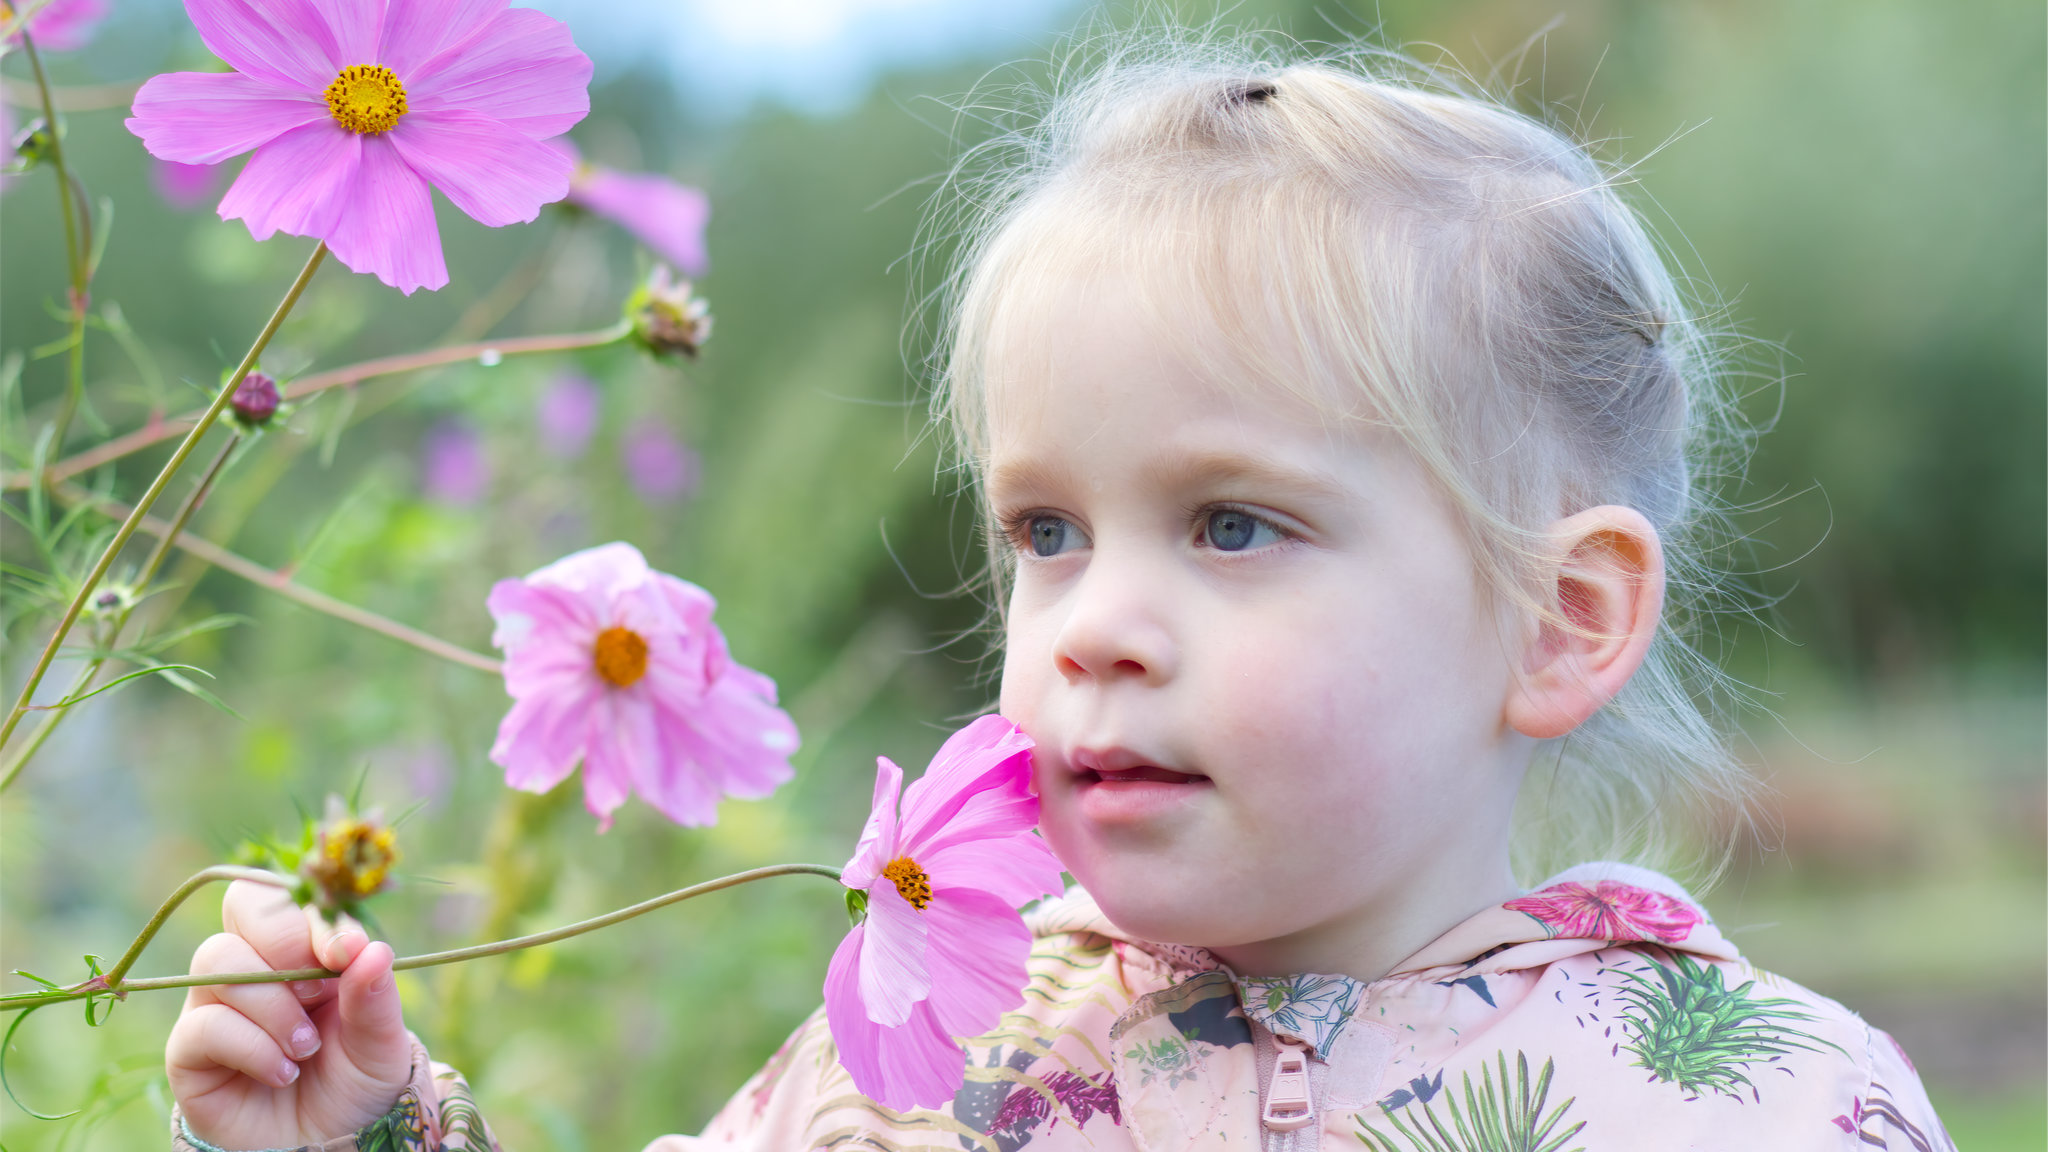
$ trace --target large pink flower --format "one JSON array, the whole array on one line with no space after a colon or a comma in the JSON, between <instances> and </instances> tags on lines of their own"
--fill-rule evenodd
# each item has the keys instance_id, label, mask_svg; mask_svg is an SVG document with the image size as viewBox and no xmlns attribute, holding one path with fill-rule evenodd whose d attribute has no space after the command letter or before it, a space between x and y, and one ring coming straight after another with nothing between
<instances>
[{"instance_id":1,"label":"large pink flower","mask_svg":"<svg viewBox=\"0 0 2048 1152\"><path fill-rule=\"evenodd\" d=\"M564 132L587 114L591 64L559 21L501 0L186 0L186 9L208 48L237 71L229 73L174 73L154 77L139 90L127 125L158 158L189 164L216 163L256 150L218 207L222 219L241 218L259 241L279 232L322 238L342 263L403 290L442 287L448 279L428 188L437 188L462 211L491 227L534 220L541 206L567 195L571 164L544 140Z\"/></svg>"},{"instance_id":2,"label":"large pink flower","mask_svg":"<svg viewBox=\"0 0 2048 1152\"><path fill-rule=\"evenodd\" d=\"M1031 938L1015 908L1060 888L1060 866L1035 833L1039 804L1029 785L1030 738L1000 716L987 716L954 734L939 751L925 775L903 792L900 820L897 805L903 772L887 758L880 758L872 811L842 882L865 897L866 920L853 928L832 957L825 983L825 1013L841 1059L860 1092L890 1108L937 1107L953 1097L964 1080L965 1054L954 1038L980 1036L998 1025L1003 1013L1021 1003Z\"/></svg>"},{"instance_id":3,"label":"large pink flower","mask_svg":"<svg viewBox=\"0 0 2048 1152\"><path fill-rule=\"evenodd\" d=\"M1685 940L1703 917L1690 903L1657 891L1623 883L1603 880L1592 887L1576 882L1565 882L1505 903L1507 909L1527 914L1541 922L1551 937L1675 943Z\"/></svg>"},{"instance_id":4,"label":"large pink flower","mask_svg":"<svg viewBox=\"0 0 2048 1152\"><path fill-rule=\"evenodd\" d=\"M91 38L97 24L106 14L106 0L51 0L32 15L25 26L25 31L33 38L38 51L72 51L84 46ZM13 13L24 7L29 0L16 0L4 6L8 11L1 23L12 19ZM19 34L7 39L10 44L19 42Z\"/></svg>"},{"instance_id":5,"label":"large pink flower","mask_svg":"<svg viewBox=\"0 0 2048 1152\"><path fill-rule=\"evenodd\" d=\"M612 812L634 791L672 820L685 825L711 825L721 796L762 799L793 775L788 760L799 744L792 720L776 706L772 680L731 660L724 638L711 621L715 601L701 587L650 569L636 548L614 542L568 556L525 577L499 581L487 600L497 625L492 642L505 650L506 688L516 701L501 724L491 754L512 787L542 793L556 786L582 762L585 805L609 828Z\"/></svg>"}]
</instances>

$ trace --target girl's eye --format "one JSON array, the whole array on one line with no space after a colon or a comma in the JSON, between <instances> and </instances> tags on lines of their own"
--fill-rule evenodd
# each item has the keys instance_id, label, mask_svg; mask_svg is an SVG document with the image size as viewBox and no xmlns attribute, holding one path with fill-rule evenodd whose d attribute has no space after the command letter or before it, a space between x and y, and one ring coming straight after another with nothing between
<instances>
[{"instance_id":1,"label":"girl's eye","mask_svg":"<svg viewBox=\"0 0 2048 1152\"><path fill-rule=\"evenodd\" d=\"M1036 556L1051 557L1084 545L1087 538L1067 520L1054 516L1042 515L1030 518L1025 527L1031 550Z\"/></svg>"},{"instance_id":2,"label":"girl's eye","mask_svg":"<svg viewBox=\"0 0 2048 1152\"><path fill-rule=\"evenodd\" d=\"M1224 508L1210 511L1202 523L1202 542L1220 551L1235 552L1278 543L1285 538L1280 531L1268 521L1241 510Z\"/></svg>"}]
</instances>

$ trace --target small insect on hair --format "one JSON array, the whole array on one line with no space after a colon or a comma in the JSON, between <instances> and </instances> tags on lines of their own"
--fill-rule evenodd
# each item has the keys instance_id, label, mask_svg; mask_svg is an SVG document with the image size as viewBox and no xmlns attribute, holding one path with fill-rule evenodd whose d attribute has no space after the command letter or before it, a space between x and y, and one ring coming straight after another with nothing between
<instances>
[{"instance_id":1,"label":"small insect on hair","mask_svg":"<svg viewBox=\"0 0 2048 1152\"><path fill-rule=\"evenodd\" d=\"M1273 81L1261 79L1252 79L1236 83L1227 88L1224 94L1224 101L1227 107L1238 107L1251 104L1262 104L1279 96L1279 88Z\"/></svg>"}]
</instances>

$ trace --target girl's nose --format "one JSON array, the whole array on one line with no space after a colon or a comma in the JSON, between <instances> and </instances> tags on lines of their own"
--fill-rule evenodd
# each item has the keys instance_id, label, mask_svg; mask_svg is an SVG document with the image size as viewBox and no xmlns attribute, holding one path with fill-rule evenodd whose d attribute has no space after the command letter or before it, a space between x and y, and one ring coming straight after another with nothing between
<instances>
[{"instance_id":1,"label":"girl's nose","mask_svg":"<svg viewBox=\"0 0 2048 1152\"><path fill-rule=\"evenodd\" d=\"M1177 670L1179 648L1165 622L1170 613L1170 592L1159 580L1101 563L1100 555L1073 592L1072 606L1055 639L1051 655L1058 671L1070 683L1128 680L1157 685L1171 679Z\"/></svg>"}]
</instances>

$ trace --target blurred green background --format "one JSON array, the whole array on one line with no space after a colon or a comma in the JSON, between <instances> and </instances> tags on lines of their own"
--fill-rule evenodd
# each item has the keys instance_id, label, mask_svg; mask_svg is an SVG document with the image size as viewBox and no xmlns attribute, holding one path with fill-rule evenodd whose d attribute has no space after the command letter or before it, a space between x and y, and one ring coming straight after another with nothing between
<instances>
[{"instance_id":1,"label":"blurred green background","mask_svg":"<svg viewBox=\"0 0 2048 1152\"><path fill-rule=\"evenodd\" d=\"M577 548L618 538L714 592L736 656L776 677L806 736L797 780L769 802L727 805L715 830L679 832L635 801L599 836L570 785L541 800L509 795L485 755L506 701L499 681L317 615L221 573L176 566L188 617L236 611L251 621L168 654L209 669L240 721L153 682L84 706L0 803L0 968L76 980L81 952L116 953L174 881L358 781L388 812L424 802L403 830L408 884L379 908L402 954L566 922L694 880L765 862L845 859L864 815L877 752L916 770L955 719L992 697L973 528L926 434L908 254L931 179L985 127L948 106L999 62L1030 78L1066 29L1129 10L1020 5L1001 26L866 74L832 99L712 100L649 57L600 53L592 117L573 134L593 160L672 174L709 191L713 341L681 371L619 349L457 366L327 394L246 453L197 520L200 533L314 587L481 651L488 648L487 588ZM2044 738L2044 16L2037 1L1931 5L1894 0L1250 1L1227 22L1325 41L1361 34L1519 76L1516 100L1641 165L1631 194L1727 325L1748 337L1751 417L1776 424L1726 498L1744 507L1734 564L1769 625L1725 617L1713 645L1755 693L1741 747L1771 792L1709 906L1754 960L1839 998L1903 1039L1962 1149L2038 1149L2048 1144ZM510 1149L631 1149L666 1131L694 1131L816 1003L825 960L844 926L834 890L792 878L722 894L563 946L406 978L409 1018L439 1056L462 1063ZM311 245L167 207L117 109L73 113L69 149L89 190L118 206L94 304L117 306L150 351L140 362L96 332L87 359L96 414L116 431L195 404L241 351ZM608 324L646 260L616 228L556 210L531 227L488 231L443 208L451 286L409 299L335 266L323 272L265 361L286 374L421 347L476 319L496 286L542 259L545 275L491 334L562 332ZM67 1008L41 1013L18 1035L9 1075L25 1103L81 1117L47 1124L0 1104L0 1141L26 1150L158 1147L165 1106L159 1056L177 998L140 994L91 1031ZM18 177L0 198L0 349L20 355L61 336L63 262L48 171ZM92 51L49 61L62 85L115 84L206 59L175 6L121 0ZM580 454L551 456L535 423L542 395L573 373L601 390L601 426ZM18 454L52 410L62 358L26 360L5 446ZM216 921L207 896L176 918L137 971L174 973ZM688 446L664 491L642 491L628 466L653 428ZM631 41L638 8L562 8L581 39ZM30 613L5 636L6 679L18 685L50 622ZM133 495L163 456L128 459L105 479ZM11 523L0 543L20 563L25 541Z\"/></svg>"}]
</instances>

